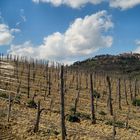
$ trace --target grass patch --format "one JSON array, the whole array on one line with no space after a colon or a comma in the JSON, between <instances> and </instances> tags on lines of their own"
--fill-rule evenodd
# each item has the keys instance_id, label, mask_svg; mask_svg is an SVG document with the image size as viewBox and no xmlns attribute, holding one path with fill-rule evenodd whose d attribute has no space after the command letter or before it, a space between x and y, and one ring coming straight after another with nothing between
<instances>
[{"instance_id":1,"label":"grass patch","mask_svg":"<svg viewBox=\"0 0 140 140\"><path fill-rule=\"evenodd\" d=\"M71 114L67 116L66 119L67 121L72 122L80 122L80 120L78 116L73 114Z\"/></svg>"},{"instance_id":2,"label":"grass patch","mask_svg":"<svg viewBox=\"0 0 140 140\"><path fill-rule=\"evenodd\" d=\"M125 127L125 123L121 121L116 121L115 124L116 127L123 128ZM113 125L113 121L110 120L105 123L107 125L111 125L112 126Z\"/></svg>"},{"instance_id":3,"label":"grass patch","mask_svg":"<svg viewBox=\"0 0 140 140\"><path fill-rule=\"evenodd\" d=\"M100 111L99 114L103 116L107 115L107 113L103 111Z\"/></svg>"},{"instance_id":4,"label":"grass patch","mask_svg":"<svg viewBox=\"0 0 140 140\"><path fill-rule=\"evenodd\" d=\"M93 92L93 96L96 98L100 98L100 93L98 93L95 89Z\"/></svg>"},{"instance_id":5,"label":"grass patch","mask_svg":"<svg viewBox=\"0 0 140 140\"><path fill-rule=\"evenodd\" d=\"M76 111L75 107L71 107L70 110L71 114L72 114Z\"/></svg>"},{"instance_id":6,"label":"grass patch","mask_svg":"<svg viewBox=\"0 0 140 140\"><path fill-rule=\"evenodd\" d=\"M78 117L79 117L83 119L90 120L91 119L89 114L83 113L76 113Z\"/></svg>"},{"instance_id":7,"label":"grass patch","mask_svg":"<svg viewBox=\"0 0 140 140\"><path fill-rule=\"evenodd\" d=\"M10 97L5 93L1 92L0 92L0 97L7 99Z\"/></svg>"},{"instance_id":8,"label":"grass patch","mask_svg":"<svg viewBox=\"0 0 140 140\"><path fill-rule=\"evenodd\" d=\"M140 106L140 99L135 99L132 101L132 105L136 106Z\"/></svg>"},{"instance_id":9,"label":"grass patch","mask_svg":"<svg viewBox=\"0 0 140 140\"><path fill-rule=\"evenodd\" d=\"M37 108L37 105L35 101L33 100L29 100L27 103L27 107L33 108Z\"/></svg>"},{"instance_id":10,"label":"grass patch","mask_svg":"<svg viewBox=\"0 0 140 140\"><path fill-rule=\"evenodd\" d=\"M15 103L20 104L21 95L20 97L20 95L16 95L14 102Z\"/></svg>"}]
</instances>

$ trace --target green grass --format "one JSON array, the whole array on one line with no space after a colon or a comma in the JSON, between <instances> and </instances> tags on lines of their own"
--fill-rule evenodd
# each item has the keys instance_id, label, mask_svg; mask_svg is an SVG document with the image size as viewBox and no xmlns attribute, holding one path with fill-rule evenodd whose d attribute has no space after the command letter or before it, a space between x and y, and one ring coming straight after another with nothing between
<instances>
[{"instance_id":1,"label":"green grass","mask_svg":"<svg viewBox=\"0 0 140 140\"><path fill-rule=\"evenodd\" d=\"M135 99L132 101L132 105L136 106L140 106L140 99Z\"/></svg>"},{"instance_id":2,"label":"green grass","mask_svg":"<svg viewBox=\"0 0 140 140\"><path fill-rule=\"evenodd\" d=\"M0 97L7 99L8 99L9 96L5 93L1 92L0 93Z\"/></svg>"},{"instance_id":3,"label":"green grass","mask_svg":"<svg viewBox=\"0 0 140 140\"><path fill-rule=\"evenodd\" d=\"M27 102L27 106L31 108L37 108L37 105L35 101L34 100L30 100Z\"/></svg>"},{"instance_id":4,"label":"green grass","mask_svg":"<svg viewBox=\"0 0 140 140\"><path fill-rule=\"evenodd\" d=\"M108 114L103 111L100 111L99 114L103 116L107 115Z\"/></svg>"},{"instance_id":5,"label":"green grass","mask_svg":"<svg viewBox=\"0 0 140 140\"><path fill-rule=\"evenodd\" d=\"M125 123L121 121L115 121L115 126L120 128L124 128L125 127ZM111 125L113 125L113 121L111 120L108 121L104 124L109 125L113 126Z\"/></svg>"}]
</instances>

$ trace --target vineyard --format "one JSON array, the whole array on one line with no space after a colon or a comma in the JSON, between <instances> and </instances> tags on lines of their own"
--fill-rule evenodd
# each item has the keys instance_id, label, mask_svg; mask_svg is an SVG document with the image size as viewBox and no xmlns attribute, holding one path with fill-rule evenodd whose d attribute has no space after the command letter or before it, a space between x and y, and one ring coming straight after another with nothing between
<instances>
[{"instance_id":1,"label":"vineyard","mask_svg":"<svg viewBox=\"0 0 140 140\"><path fill-rule=\"evenodd\" d=\"M110 140L114 139L119 140L140 140L140 81L135 76L133 79L123 75L117 75L114 73L106 73L102 71L83 70L77 67L62 66L61 64L54 62L31 59L30 60L24 57L19 57L10 55L4 56L1 53L0 60L0 140L52 140L104 140Z\"/></svg>"}]
</instances>

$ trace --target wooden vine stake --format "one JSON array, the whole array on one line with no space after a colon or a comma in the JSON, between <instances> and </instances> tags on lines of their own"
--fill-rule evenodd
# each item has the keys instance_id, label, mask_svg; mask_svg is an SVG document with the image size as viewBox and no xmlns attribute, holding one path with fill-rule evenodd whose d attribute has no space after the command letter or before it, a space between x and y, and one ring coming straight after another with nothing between
<instances>
[{"instance_id":1,"label":"wooden vine stake","mask_svg":"<svg viewBox=\"0 0 140 140\"><path fill-rule=\"evenodd\" d=\"M51 95L51 71L50 69L48 76L48 95Z\"/></svg>"},{"instance_id":2,"label":"wooden vine stake","mask_svg":"<svg viewBox=\"0 0 140 140\"><path fill-rule=\"evenodd\" d=\"M74 116L76 114L77 110L77 105L79 100L80 90L80 88L77 93L74 105Z\"/></svg>"},{"instance_id":3,"label":"wooden vine stake","mask_svg":"<svg viewBox=\"0 0 140 140\"><path fill-rule=\"evenodd\" d=\"M90 89L91 103L91 120L92 124L96 124L95 111L94 106L94 102L93 89L93 83L92 74L90 74Z\"/></svg>"},{"instance_id":4,"label":"wooden vine stake","mask_svg":"<svg viewBox=\"0 0 140 140\"><path fill-rule=\"evenodd\" d=\"M11 111L11 94L9 92L9 101L8 99L9 103L8 101L8 108L7 119L8 123L10 121Z\"/></svg>"},{"instance_id":5,"label":"wooden vine stake","mask_svg":"<svg viewBox=\"0 0 140 140\"><path fill-rule=\"evenodd\" d=\"M135 79L134 86L134 98L133 99L135 100L137 96L137 79Z\"/></svg>"},{"instance_id":6,"label":"wooden vine stake","mask_svg":"<svg viewBox=\"0 0 140 140\"><path fill-rule=\"evenodd\" d=\"M131 79L130 78L129 83L130 94L131 102L133 100L132 87Z\"/></svg>"},{"instance_id":7,"label":"wooden vine stake","mask_svg":"<svg viewBox=\"0 0 140 140\"><path fill-rule=\"evenodd\" d=\"M27 83L28 81L27 85L28 83L27 88L27 96L29 99L30 95L30 63L28 66L28 76Z\"/></svg>"},{"instance_id":8,"label":"wooden vine stake","mask_svg":"<svg viewBox=\"0 0 140 140\"><path fill-rule=\"evenodd\" d=\"M111 84L109 76L108 75L106 79L107 79L109 93L108 96L108 101L107 101L109 109L110 115L113 115L113 111L112 102L112 97Z\"/></svg>"},{"instance_id":9,"label":"wooden vine stake","mask_svg":"<svg viewBox=\"0 0 140 140\"><path fill-rule=\"evenodd\" d=\"M114 140L115 140L116 132L116 125L115 127L116 121L116 116L114 112L113 117L113 137L112 135L113 139Z\"/></svg>"},{"instance_id":10,"label":"wooden vine stake","mask_svg":"<svg viewBox=\"0 0 140 140\"><path fill-rule=\"evenodd\" d=\"M129 128L129 124L130 112L130 106L128 106L128 110L126 119L126 123L125 126L127 130Z\"/></svg>"},{"instance_id":11,"label":"wooden vine stake","mask_svg":"<svg viewBox=\"0 0 140 140\"><path fill-rule=\"evenodd\" d=\"M61 66L60 79L60 106L61 120L61 132L62 140L65 140L66 138L66 133L65 122L65 118L64 103L64 72L63 74L64 70L64 68L65 67Z\"/></svg>"},{"instance_id":12,"label":"wooden vine stake","mask_svg":"<svg viewBox=\"0 0 140 140\"><path fill-rule=\"evenodd\" d=\"M119 101L119 109L121 110L122 109L121 104L121 82L120 84L121 81L119 77L118 82L118 89Z\"/></svg>"},{"instance_id":13,"label":"wooden vine stake","mask_svg":"<svg viewBox=\"0 0 140 140\"><path fill-rule=\"evenodd\" d=\"M124 81L124 90L126 103L128 105L127 93L126 80L125 78Z\"/></svg>"},{"instance_id":14,"label":"wooden vine stake","mask_svg":"<svg viewBox=\"0 0 140 140\"><path fill-rule=\"evenodd\" d=\"M39 128L40 117L41 113L44 109L45 108L41 109L40 108L40 101L38 101L38 105L37 112L36 121L34 127L34 133L38 132Z\"/></svg>"}]
</instances>

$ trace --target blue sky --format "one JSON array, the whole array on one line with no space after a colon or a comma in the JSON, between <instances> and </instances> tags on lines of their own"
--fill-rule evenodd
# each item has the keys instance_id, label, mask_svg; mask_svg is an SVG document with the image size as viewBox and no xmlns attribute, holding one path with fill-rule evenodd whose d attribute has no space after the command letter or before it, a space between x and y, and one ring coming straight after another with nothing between
<instances>
[{"instance_id":1,"label":"blue sky","mask_svg":"<svg viewBox=\"0 0 140 140\"><path fill-rule=\"evenodd\" d=\"M81 60L94 56L98 54L116 54L133 51L134 52L140 53L140 10L140 0L133 1L133 0L76 0L10 0L0 0L0 52L6 53L10 53L18 55L31 56L31 57L47 59L69 63L76 61Z\"/></svg>"}]
</instances>

